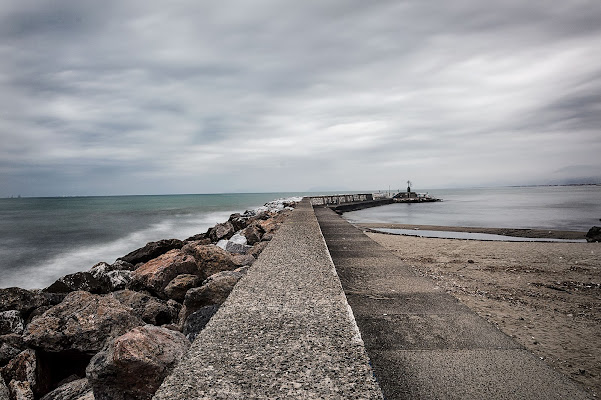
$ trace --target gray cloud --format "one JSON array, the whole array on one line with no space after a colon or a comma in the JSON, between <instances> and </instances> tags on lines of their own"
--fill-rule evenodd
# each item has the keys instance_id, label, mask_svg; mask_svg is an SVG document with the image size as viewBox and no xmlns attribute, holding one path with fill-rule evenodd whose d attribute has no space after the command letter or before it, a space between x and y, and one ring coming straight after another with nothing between
<instances>
[{"instance_id":1,"label":"gray cloud","mask_svg":"<svg viewBox=\"0 0 601 400\"><path fill-rule=\"evenodd\" d=\"M0 195L108 194L302 190L315 188L384 189L410 178L422 187L544 183L601 177L601 173L583 174L581 164L601 172L599 120L601 63L598 56L601 45L601 4L593 1L483 3L473 0L451 2L383 1L370 4L361 1L297 2L258 1L225 3L181 1L167 5L134 0L98 2L60 0L39 2L32 6L11 0L0 5L0 160Z\"/></svg>"}]
</instances>

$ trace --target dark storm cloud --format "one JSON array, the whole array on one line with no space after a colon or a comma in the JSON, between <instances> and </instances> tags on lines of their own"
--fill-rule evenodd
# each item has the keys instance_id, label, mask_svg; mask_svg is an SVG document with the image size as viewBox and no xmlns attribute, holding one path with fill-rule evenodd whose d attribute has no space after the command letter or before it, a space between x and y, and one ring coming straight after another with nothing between
<instances>
[{"instance_id":1,"label":"dark storm cloud","mask_svg":"<svg viewBox=\"0 0 601 400\"><path fill-rule=\"evenodd\" d=\"M289 190L323 187L378 188L412 177L420 186L541 183L583 176L583 170L570 165L601 167L597 154L601 151L599 123L601 4L595 1L533 2L426 1L230 2L179 1L166 4L133 0L97 2L62 0L31 3L11 1L0 4L0 138L1 195L22 194L135 193Z\"/></svg>"}]
</instances>

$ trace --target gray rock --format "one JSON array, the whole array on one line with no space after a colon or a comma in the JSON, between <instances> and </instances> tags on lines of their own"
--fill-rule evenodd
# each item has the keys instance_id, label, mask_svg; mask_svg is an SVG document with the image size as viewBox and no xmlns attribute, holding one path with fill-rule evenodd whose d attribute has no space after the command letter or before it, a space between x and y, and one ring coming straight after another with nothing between
<instances>
[{"instance_id":1,"label":"gray rock","mask_svg":"<svg viewBox=\"0 0 601 400\"><path fill-rule=\"evenodd\" d=\"M93 395L91 387L86 377L81 379L77 379L62 385L50 392L43 396L40 400L82 400L88 396L92 396L91 398L93 399Z\"/></svg>"},{"instance_id":2,"label":"gray rock","mask_svg":"<svg viewBox=\"0 0 601 400\"><path fill-rule=\"evenodd\" d=\"M66 275L58 279L52 284L43 290L44 292L55 293L68 293L76 291L85 291L96 294L102 294L110 292L108 284L105 280L97 278L90 271L85 271Z\"/></svg>"},{"instance_id":3,"label":"gray rock","mask_svg":"<svg viewBox=\"0 0 601 400\"><path fill-rule=\"evenodd\" d=\"M227 241L227 243L225 249L227 251L234 254L245 254L252 249L252 246L245 245L243 244L235 243L231 241Z\"/></svg>"},{"instance_id":4,"label":"gray rock","mask_svg":"<svg viewBox=\"0 0 601 400\"><path fill-rule=\"evenodd\" d=\"M84 291L77 291L69 294L64 301L48 310L41 316L33 320L25 329L24 340L29 346L50 352L73 351L89 354L95 353L102 349L107 340L122 334L134 327L143 324L142 320L133 314L132 308L124 306L116 299L110 296L104 296L94 295Z\"/></svg>"},{"instance_id":5,"label":"gray rock","mask_svg":"<svg viewBox=\"0 0 601 400\"><path fill-rule=\"evenodd\" d=\"M212 305L208 306L202 307L199 310L193 313L188 317L184 323L183 333L187 338L190 342L193 342L198 333L205 327L211 318L217 311L219 309L219 305Z\"/></svg>"},{"instance_id":6,"label":"gray rock","mask_svg":"<svg viewBox=\"0 0 601 400\"><path fill-rule=\"evenodd\" d=\"M245 275L248 267L242 267L232 271L223 271L213 275L204 282L201 287L190 289L186 294L184 302L184 306L180 312L180 321L185 321L193 313L205 306L222 304L227 298L240 278Z\"/></svg>"},{"instance_id":7,"label":"gray rock","mask_svg":"<svg viewBox=\"0 0 601 400\"><path fill-rule=\"evenodd\" d=\"M24 329L24 321L19 311L15 310L9 310L0 312L0 335L15 334L22 334Z\"/></svg>"},{"instance_id":8,"label":"gray rock","mask_svg":"<svg viewBox=\"0 0 601 400\"><path fill-rule=\"evenodd\" d=\"M235 265L239 267L252 265L256 260L256 259L253 255L249 254L237 254L239 255L234 255L232 256L232 260Z\"/></svg>"},{"instance_id":9,"label":"gray rock","mask_svg":"<svg viewBox=\"0 0 601 400\"><path fill-rule=\"evenodd\" d=\"M123 290L131 280L132 270L134 269L133 265L121 260L119 260L111 265L104 262L101 262L93 266L88 272L95 278L103 284L101 285L105 288L106 292L110 292L118 290Z\"/></svg>"},{"instance_id":10,"label":"gray rock","mask_svg":"<svg viewBox=\"0 0 601 400\"><path fill-rule=\"evenodd\" d=\"M166 253L171 250L175 249L179 249L184 245L183 241L176 239L166 239L148 243L143 247L133 251L118 259L134 265L147 262Z\"/></svg>"},{"instance_id":11,"label":"gray rock","mask_svg":"<svg viewBox=\"0 0 601 400\"><path fill-rule=\"evenodd\" d=\"M33 391L29 382L25 381L20 381L12 380L9 385L9 389L11 394L11 399L18 400L35 400L35 397Z\"/></svg>"},{"instance_id":12,"label":"gray rock","mask_svg":"<svg viewBox=\"0 0 601 400\"><path fill-rule=\"evenodd\" d=\"M12 345L8 343L1 343L0 346L0 368L4 366L12 359L18 355L21 351L21 349Z\"/></svg>"},{"instance_id":13,"label":"gray rock","mask_svg":"<svg viewBox=\"0 0 601 400\"><path fill-rule=\"evenodd\" d=\"M49 305L51 300L49 297L39 291L31 291L15 287L0 289L0 311L17 310L24 315L41 306Z\"/></svg>"},{"instance_id":14,"label":"gray rock","mask_svg":"<svg viewBox=\"0 0 601 400\"><path fill-rule=\"evenodd\" d=\"M595 226L594 226L587 232L586 237L587 242L601 242L601 227Z\"/></svg>"},{"instance_id":15,"label":"gray rock","mask_svg":"<svg viewBox=\"0 0 601 400\"><path fill-rule=\"evenodd\" d=\"M185 354L191 344L183 334L175 331L150 325L135 328L112 341L107 348L94 356L87 368L86 375L92 387L96 400L150 400L155 392L175 365Z\"/></svg>"}]
</instances>

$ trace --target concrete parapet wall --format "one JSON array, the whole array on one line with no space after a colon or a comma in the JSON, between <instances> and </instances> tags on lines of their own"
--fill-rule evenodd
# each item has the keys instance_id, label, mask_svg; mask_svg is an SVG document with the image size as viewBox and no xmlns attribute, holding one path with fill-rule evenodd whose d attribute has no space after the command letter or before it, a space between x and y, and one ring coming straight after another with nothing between
<instances>
[{"instance_id":1,"label":"concrete parapet wall","mask_svg":"<svg viewBox=\"0 0 601 400\"><path fill-rule=\"evenodd\" d=\"M365 350L309 200L305 198L292 213L248 273L238 284L227 300L202 332L198 335L187 356L164 382L154 398L158 400L199 398L208 399L265 399L270 398L305 399L382 399L382 394L372 372Z\"/></svg>"}]
</instances>

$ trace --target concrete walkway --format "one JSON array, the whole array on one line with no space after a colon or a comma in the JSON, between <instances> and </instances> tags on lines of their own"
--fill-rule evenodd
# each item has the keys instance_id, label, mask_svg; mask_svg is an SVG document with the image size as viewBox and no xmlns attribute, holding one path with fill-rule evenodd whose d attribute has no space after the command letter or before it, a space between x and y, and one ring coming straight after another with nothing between
<instances>
[{"instance_id":1,"label":"concrete walkway","mask_svg":"<svg viewBox=\"0 0 601 400\"><path fill-rule=\"evenodd\" d=\"M348 300L352 308L376 376L386 399L590 399L586 392L566 377L556 372L493 326L439 288L429 279L418 277L393 254L369 238L328 208L316 208L315 212Z\"/></svg>"},{"instance_id":2,"label":"concrete walkway","mask_svg":"<svg viewBox=\"0 0 601 400\"><path fill-rule=\"evenodd\" d=\"M299 204L247 274L236 286L228 299L193 343L188 356L165 381L153 399L183 399L382 399L382 394L373 376L365 350L322 236L313 210L308 200Z\"/></svg>"}]
</instances>

